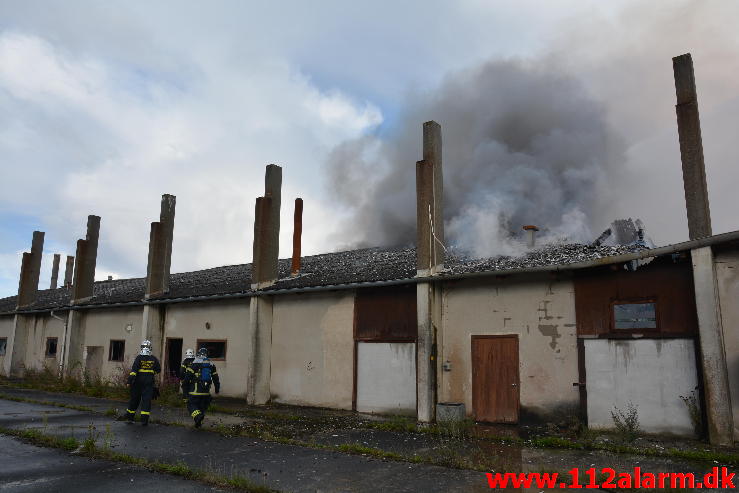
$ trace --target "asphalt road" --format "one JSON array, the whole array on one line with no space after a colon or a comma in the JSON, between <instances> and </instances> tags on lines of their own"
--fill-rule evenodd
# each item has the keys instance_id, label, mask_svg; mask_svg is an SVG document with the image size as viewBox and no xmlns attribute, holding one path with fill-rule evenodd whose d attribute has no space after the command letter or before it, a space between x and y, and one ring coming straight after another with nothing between
<instances>
[{"instance_id":1,"label":"asphalt road","mask_svg":"<svg viewBox=\"0 0 739 493\"><path fill-rule=\"evenodd\" d=\"M112 446L112 450L130 455L173 464L182 462L193 468L210 471L224 476L239 475L281 491L310 492L467 492L490 491L483 473L444 468L430 465L378 460L373 458L270 442L244 437L224 437L216 433L177 426L151 424L147 427L119 422L100 414L25 402L17 402L0 399L0 426L19 429L34 428L49 434L74 437L81 441L88 437L91 427L100 447L106 439ZM0 492L7 486L20 489L10 491L73 491L77 493L89 491L164 491L183 483L189 485L184 491L213 491L206 486L103 461L94 461L59 451L31 447L16 440L4 437L9 446L0 447ZM47 480L59 484L74 481L69 490L57 489L43 484ZM31 450L23 460L21 452ZM140 485L149 486L154 489L142 489ZM79 476L72 472L79 467ZM8 468L4 464L16 464Z\"/></svg>"},{"instance_id":2,"label":"asphalt road","mask_svg":"<svg viewBox=\"0 0 739 493\"><path fill-rule=\"evenodd\" d=\"M109 493L121 491L144 493L162 492L175 490L181 493L227 491L218 488L168 475L155 473L134 466L76 456L64 451L33 446L7 436L0 435L0 491L11 493L19 492L98 493Z\"/></svg>"}]
</instances>

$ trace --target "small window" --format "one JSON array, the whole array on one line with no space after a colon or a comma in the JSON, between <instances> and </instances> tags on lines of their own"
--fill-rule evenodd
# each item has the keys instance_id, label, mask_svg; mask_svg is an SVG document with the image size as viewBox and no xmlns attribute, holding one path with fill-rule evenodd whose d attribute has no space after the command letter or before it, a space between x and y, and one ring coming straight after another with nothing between
<instances>
[{"instance_id":1,"label":"small window","mask_svg":"<svg viewBox=\"0 0 739 493\"><path fill-rule=\"evenodd\" d=\"M109 361L124 361L125 341L123 340L110 340L109 357Z\"/></svg>"},{"instance_id":2,"label":"small window","mask_svg":"<svg viewBox=\"0 0 739 493\"><path fill-rule=\"evenodd\" d=\"M208 350L208 355L209 359L218 360L226 360L226 340L197 340L197 349L204 347Z\"/></svg>"},{"instance_id":3,"label":"small window","mask_svg":"<svg viewBox=\"0 0 739 493\"><path fill-rule=\"evenodd\" d=\"M6 352L7 338L0 338L0 356L4 356Z\"/></svg>"},{"instance_id":4,"label":"small window","mask_svg":"<svg viewBox=\"0 0 739 493\"><path fill-rule=\"evenodd\" d=\"M46 358L55 358L57 354L57 350L58 338L54 337L50 337L46 339L46 347L45 354Z\"/></svg>"},{"instance_id":5,"label":"small window","mask_svg":"<svg viewBox=\"0 0 739 493\"><path fill-rule=\"evenodd\" d=\"M644 302L642 303L619 303L613 305L614 315L614 323L615 329L657 329L656 306L654 302Z\"/></svg>"}]
</instances>

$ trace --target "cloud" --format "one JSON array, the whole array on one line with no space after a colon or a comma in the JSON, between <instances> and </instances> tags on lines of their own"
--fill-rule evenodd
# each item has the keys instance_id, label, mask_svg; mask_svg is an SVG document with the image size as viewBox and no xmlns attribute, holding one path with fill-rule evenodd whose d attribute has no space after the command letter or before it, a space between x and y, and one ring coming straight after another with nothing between
<instances>
[{"instance_id":1,"label":"cloud","mask_svg":"<svg viewBox=\"0 0 739 493\"><path fill-rule=\"evenodd\" d=\"M303 196L306 201L306 217L317 231L330 231L333 225L316 212L330 210L310 186L323 149L381 124L382 112L369 102L352 98L336 88L326 92L311 84L310 78L285 63L267 63L258 68L194 66L175 84L151 74L141 75L139 66L115 65L101 58L66 51L42 37L20 32L0 33L0 106L5 116L0 118L0 144L6 157L0 190L3 207L41 216L47 234L69 254L74 254L74 240L84 236L85 218L89 213L102 216L97 278L109 275L141 275L145 272L149 222L158 219L159 195L169 192L178 196L172 270L177 271L250 261L254 197L262 194L264 166L273 161L285 167L285 218L291 218L290 194ZM308 233L305 251L314 252L330 248L322 236ZM282 254L289 254L291 220L284 220Z\"/></svg>"}]
</instances>

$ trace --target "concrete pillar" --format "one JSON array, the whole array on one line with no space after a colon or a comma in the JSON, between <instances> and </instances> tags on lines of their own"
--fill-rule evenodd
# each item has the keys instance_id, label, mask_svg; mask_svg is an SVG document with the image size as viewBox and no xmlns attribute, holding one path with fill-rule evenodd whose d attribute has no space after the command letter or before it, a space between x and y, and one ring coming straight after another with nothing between
<instances>
[{"instance_id":1,"label":"concrete pillar","mask_svg":"<svg viewBox=\"0 0 739 493\"><path fill-rule=\"evenodd\" d=\"M721 313L712 247L703 247L691 250L696 307L699 329L701 360L708 429L710 443L716 445L733 445L733 419L721 319Z\"/></svg>"},{"instance_id":2,"label":"concrete pillar","mask_svg":"<svg viewBox=\"0 0 739 493\"><path fill-rule=\"evenodd\" d=\"M160 217L160 221L151 223L145 294L146 299L168 292L170 272L176 196L166 194L162 196Z\"/></svg>"},{"instance_id":3,"label":"concrete pillar","mask_svg":"<svg viewBox=\"0 0 739 493\"><path fill-rule=\"evenodd\" d=\"M163 269L164 275L162 281L162 292L169 292L169 283L171 264L171 259L173 244L173 235L175 215L176 199L175 195L165 194L161 198L160 214L161 234L164 241L164 250Z\"/></svg>"},{"instance_id":4,"label":"concrete pillar","mask_svg":"<svg viewBox=\"0 0 739 493\"><path fill-rule=\"evenodd\" d=\"M691 250L696 307L698 318L701 359L709 437L712 444L730 446L733 442L733 421L728 382L728 373L725 354L718 289L712 250L709 246ZM712 235L712 229L696 88L692 59L690 53L673 58L673 66L676 94L676 109L689 233L690 240Z\"/></svg>"},{"instance_id":5,"label":"concrete pillar","mask_svg":"<svg viewBox=\"0 0 739 493\"><path fill-rule=\"evenodd\" d=\"M73 274L75 262L75 256L67 256L66 261L64 279L64 287L69 289L72 285L73 279Z\"/></svg>"},{"instance_id":6,"label":"concrete pillar","mask_svg":"<svg viewBox=\"0 0 739 493\"><path fill-rule=\"evenodd\" d=\"M52 272L50 285L50 289L56 289L57 287L60 259L60 254L54 254L53 259Z\"/></svg>"},{"instance_id":7,"label":"concrete pillar","mask_svg":"<svg viewBox=\"0 0 739 493\"><path fill-rule=\"evenodd\" d=\"M417 276L434 275L443 269L444 257L443 190L442 149L441 126L432 120L423 124L423 160L416 163L417 233ZM441 286L435 283L418 283L417 288L417 309L418 325L417 348L417 419L422 422L431 422L435 420L435 409L437 398L437 336L441 331Z\"/></svg>"},{"instance_id":8,"label":"concrete pillar","mask_svg":"<svg viewBox=\"0 0 739 493\"><path fill-rule=\"evenodd\" d=\"M100 216L90 215L87 222L87 230L86 239L77 241L76 263L73 278L72 305L92 299L93 293L97 253L100 222Z\"/></svg>"},{"instance_id":9,"label":"concrete pillar","mask_svg":"<svg viewBox=\"0 0 739 493\"><path fill-rule=\"evenodd\" d=\"M44 233L39 231L34 231L33 235L31 252L23 252L17 300L17 308L22 308L30 306L36 301L39 281L44 239Z\"/></svg>"},{"instance_id":10,"label":"concrete pillar","mask_svg":"<svg viewBox=\"0 0 739 493\"><path fill-rule=\"evenodd\" d=\"M164 349L164 319L166 307L161 303L156 305L144 305L143 309L142 330L142 335L141 340L149 340L152 344L152 354L162 361L162 357Z\"/></svg>"},{"instance_id":11,"label":"concrete pillar","mask_svg":"<svg viewBox=\"0 0 739 493\"><path fill-rule=\"evenodd\" d=\"M687 215L690 240L712 235L709 201L708 196L703 149L695 80L692 59L690 54L686 54L673 58L673 66L677 101L676 108Z\"/></svg>"},{"instance_id":12,"label":"concrete pillar","mask_svg":"<svg viewBox=\"0 0 739 493\"><path fill-rule=\"evenodd\" d=\"M291 267L291 275L295 276L299 275L301 267L302 220L303 206L303 201L300 197L295 199L294 217L293 248Z\"/></svg>"},{"instance_id":13,"label":"concrete pillar","mask_svg":"<svg viewBox=\"0 0 739 493\"><path fill-rule=\"evenodd\" d=\"M265 182L265 196L257 198L255 206L255 216L253 246L252 273L252 289L259 289L274 284L278 277L280 213L282 172L281 167L271 164L266 167Z\"/></svg>"},{"instance_id":14,"label":"concrete pillar","mask_svg":"<svg viewBox=\"0 0 739 493\"><path fill-rule=\"evenodd\" d=\"M430 121L423 124L423 160L416 163L417 222L417 269L420 275L430 275L443 268L444 256L443 189L441 128L438 123Z\"/></svg>"},{"instance_id":15,"label":"concrete pillar","mask_svg":"<svg viewBox=\"0 0 739 493\"><path fill-rule=\"evenodd\" d=\"M67 374L74 375L79 377L84 369L85 341L85 327L83 319L83 311L73 310L69 310L67 317L67 332L64 344L63 371Z\"/></svg>"},{"instance_id":16,"label":"concrete pillar","mask_svg":"<svg viewBox=\"0 0 739 493\"><path fill-rule=\"evenodd\" d=\"M255 205L255 214L251 288L257 290L270 286L278 279L279 239L282 168L271 163L266 169L265 180L265 196L257 198ZM255 296L250 299L250 316L248 332L247 389L247 402L251 404L266 404L270 398L270 380L272 317L272 299L266 296Z\"/></svg>"},{"instance_id":17,"label":"concrete pillar","mask_svg":"<svg viewBox=\"0 0 739 493\"><path fill-rule=\"evenodd\" d=\"M265 296L250 297L250 312L248 346L247 375L247 403L255 405L265 404L270 400L271 356L272 312L273 306L271 297Z\"/></svg>"}]
</instances>

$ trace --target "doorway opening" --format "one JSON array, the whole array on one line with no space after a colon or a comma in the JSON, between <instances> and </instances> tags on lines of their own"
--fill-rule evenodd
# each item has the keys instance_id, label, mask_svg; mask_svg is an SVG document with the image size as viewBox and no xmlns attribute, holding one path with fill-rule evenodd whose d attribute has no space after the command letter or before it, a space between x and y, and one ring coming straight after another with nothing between
<instances>
[{"instance_id":1,"label":"doorway opening","mask_svg":"<svg viewBox=\"0 0 739 493\"><path fill-rule=\"evenodd\" d=\"M183 356L182 350L183 342L183 338L167 338L166 347L167 363L166 367L168 376L174 378L178 377L181 363Z\"/></svg>"}]
</instances>

